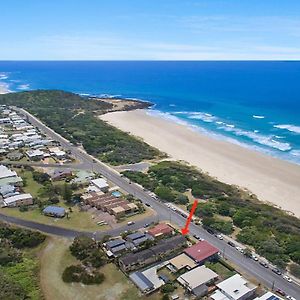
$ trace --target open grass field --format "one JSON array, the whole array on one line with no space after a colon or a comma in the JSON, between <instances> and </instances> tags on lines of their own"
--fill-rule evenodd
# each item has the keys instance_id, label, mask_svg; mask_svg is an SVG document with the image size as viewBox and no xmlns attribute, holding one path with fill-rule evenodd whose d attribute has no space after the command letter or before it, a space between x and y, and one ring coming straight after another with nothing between
<instances>
[{"instance_id":1,"label":"open grass field","mask_svg":"<svg viewBox=\"0 0 300 300\"><path fill-rule=\"evenodd\" d=\"M61 275L66 266L70 265L77 262L75 258L69 253L68 248L71 242L65 239L50 237L48 243L41 256L41 270L40 274L41 280L41 284L46 300L60 299L69 300L133 300L146 299L145 296L140 295L138 290L114 264L110 263L102 267L100 271L105 274L105 281L99 285L92 285L88 286L77 283L67 284L62 281ZM147 297L148 300L159 300L162 296L159 292Z\"/></svg>"},{"instance_id":2,"label":"open grass field","mask_svg":"<svg viewBox=\"0 0 300 300\"><path fill-rule=\"evenodd\" d=\"M29 220L44 224L57 226L70 229L85 231L90 231L103 230L108 229L108 226L98 226L94 220L92 219L92 215L88 212L80 212L77 207L72 207L73 212L69 214L70 218L54 218L45 216L41 214L38 208L24 212L20 212L18 208L1 208L0 212L9 216L17 217L21 219ZM59 203L59 206L66 207L63 203Z\"/></svg>"}]
</instances>

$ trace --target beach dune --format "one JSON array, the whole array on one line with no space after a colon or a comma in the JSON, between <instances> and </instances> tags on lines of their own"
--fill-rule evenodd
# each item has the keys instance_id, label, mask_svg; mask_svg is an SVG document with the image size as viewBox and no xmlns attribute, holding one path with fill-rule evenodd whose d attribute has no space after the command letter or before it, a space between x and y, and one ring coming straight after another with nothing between
<instances>
[{"instance_id":1,"label":"beach dune","mask_svg":"<svg viewBox=\"0 0 300 300\"><path fill-rule=\"evenodd\" d=\"M255 194L262 201L268 202L287 211L292 213L299 218L300 216L300 166L257 152L229 142L215 139L195 131L188 127L149 113L145 110L138 110L127 112L115 112L102 115L101 119L123 130L143 139L147 143L170 155L172 159L183 160L207 173L223 182L237 185L250 191Z\"/></svg>"}]
</instances>

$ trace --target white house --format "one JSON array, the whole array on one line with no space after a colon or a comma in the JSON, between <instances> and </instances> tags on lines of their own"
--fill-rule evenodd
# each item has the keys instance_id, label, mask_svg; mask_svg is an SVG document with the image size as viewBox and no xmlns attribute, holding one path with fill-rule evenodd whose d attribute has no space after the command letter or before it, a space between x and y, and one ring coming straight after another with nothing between
<instances>
[{"instance_id":1,"label":"white house","mask_svg":"<svg viewBox=\"0 0 300 300\"><path fill-rule=\"evenodd\" d=\"M106 180L102 178L99 178L91 180L91 183L96 187L102 191L104 192L108 191L109 186Z\"/></svg>"},{"instance_id":2,"label":"white house","mask_svg":"<svg viewBox=\"0 0 300 300\"><path fill-rule=\"evenodd\" d=\"M215 272L203 265L204 266L199 266L185 273L177 278L177 280L183 287L187 289L197 297L206 295L208 291L208 285L213 282L218 278L218 274L215 273Z\"/></svg>"},{"instance_id":3,"label":"white house","mask_svg":"<svg viewBox=\"0 0 300 300\"><path fill-rule=\"evenodd\" d=\"M240 275L236 274L218 284L217 285L218 289L211 297L212 299L217 300L245 300L250 298L254 295L256 290L256 286L250 283L246 280Z\"/></svg>"}]
</instances>

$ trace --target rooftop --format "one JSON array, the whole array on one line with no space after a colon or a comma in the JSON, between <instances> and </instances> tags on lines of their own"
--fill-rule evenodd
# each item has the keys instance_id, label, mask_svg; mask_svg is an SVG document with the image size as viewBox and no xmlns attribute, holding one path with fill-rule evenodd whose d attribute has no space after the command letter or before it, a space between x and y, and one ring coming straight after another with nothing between
<instances>
[{"instance_id":1,"label":"rooftop","mask_svg":"<svg viewBox=\"0 0 300 300\"><path fill-rule=\"evenodd\" d=\"M53 214L58 215L64 215L65 213L65 209L63 207L55 206L46 206L48 207L44 208L43 213Z\"/></svg>"},{"instance_id":2,"label":"rooftop","mask_svg":"<svg viewBox=\"0 0 300 300\"><path fill-rule=\"evenodd\" d=\"M217 278L219 276L215 272L205 266L199 266L187 272L182 275L177 279L182 285L187 287L191 290L192 290L198 287L211 281L212 280Z\"/></svg>"},{"instance_id":3,"label":"rooftop","mask_svg":"<svg viewBox=\"0 0 300 300\"><path fill-rule=\"evenodd\" d=\"M14 171L12 171L5 166L4 165L0 165L0 179L4 178L17 176L17 173Z\"/></svg>"},{"instance_id":4,"label":"rooftop","mask_svg":"<svg viewBox=\"0 0 300 300\"><path fill-rule=\"evenodd\" d=\"M180 269L188 267L190 269L191 269L198 265L195 263L193 259L192 259L187 255L184 253L181 254L175 257L170 260L169 259L170 264L176 268L176 270L180 270Z\"/></svg>"},{"instance_id":5,"label":"rooftop","mask_svg":"<svg viewBox=\"0 0 300 300\"><path fill-rule=\"evenodd\" d=\"M32 198L31 194L18 194L20 195L15 195L7 198L4 200L7 205L8 205L17 201L22 200L32 199Z\"/></svg>"},{"instance_id":6,"label":"rooftop","mask_svg":"<svg viewBox=\"0 0 300 300\"><path fill-rule=\"evenodd\" d=\"M95 185L96 187L100 188L104 188L108 187L108 184L106 180L102 178L99 178L91 180L91 183Z\"/></svg>"},{"instance_id":7,"label":"rooftop","mask_svg":"<svg viewBox=\"0 0 300 300\"><path fill-rule=\"evenodd\" d=\"M256 289L256 286L255 286L251 284L240 275L236 274L218 284L217 285L221 292L225 297L224 299L228 298L233 299L239 299L244 295ZM217 293L216 297L217 295L216 299L212 294L212 298L216 300L220 298Z\"/></svg>"},{"instance_id":8,"label":"rooftop","mask_svg":"<svg viewBox=\"0 0 300 300\"><path fill-rule=\"evenodd\" d=\"M153 236L156 237L163 234L168 234L172 233L173 230L168 224L164 223L160 223L154 227L150 229L149 229L148 233Z\"/></svg>"},{"instance_id":9,"label":"rooftop","mask_svg":"<svg viewBox=\"0 0 300 300\"><path fill-rule=\"evenodd\" d=\"M218 253L220 251L215 247L211 245L211 244L206 241L201 241L196 244L186 249L185 250L184 252L189 256L195 260L197 262L201 262L205 260Z\"/></svg>"}]
</instances>

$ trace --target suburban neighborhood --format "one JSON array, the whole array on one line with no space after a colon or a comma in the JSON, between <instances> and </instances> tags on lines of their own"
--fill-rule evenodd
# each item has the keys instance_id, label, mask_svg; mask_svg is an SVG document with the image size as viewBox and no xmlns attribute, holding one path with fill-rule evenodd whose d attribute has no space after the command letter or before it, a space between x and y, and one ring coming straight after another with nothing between
<instances>
[{"instance_id":1,"label":"suburban neighborhood","mask_svg":"<svg viewBox=\"0 0 300 300\"><path fill-rule=\"evenodd\" d=\"M165 299L253 300L278 300L288 296L280 288L264 286L253 274L249 275L226 258L224 249L215 246L198 234L181 235L180 227L171 219L181 218L186 219L190 213L181 206L168 202L163 203L154 193L143 190L151 201L144 202L139 199L139 192L130 193L97 170L92 163L84 166L78 154L77 155L68 147L31 123L28 116L15 108L2 105L0 109L0 143L1 147L0 178L0 198L1 214L50 225L59 226L84 232L93 231L92 240L99 240L97 248L105 254L107 263L113 264L120 274L124 275L141 297L165 296ZM253 252L247 253L246 247L238 243L231 238L207 229L208 235L233 249L249 262L268 267L268 263ZM154 205L162 205L169 213L169 218L160 219ZM201 227L201 218L193 216L191 220L193 226ZM126 179L123 179L129 187L134 185ZM293 281L286 274L286 281ZM79 225L79 220L86 225Z\"/></svg>"}]
</instances>

